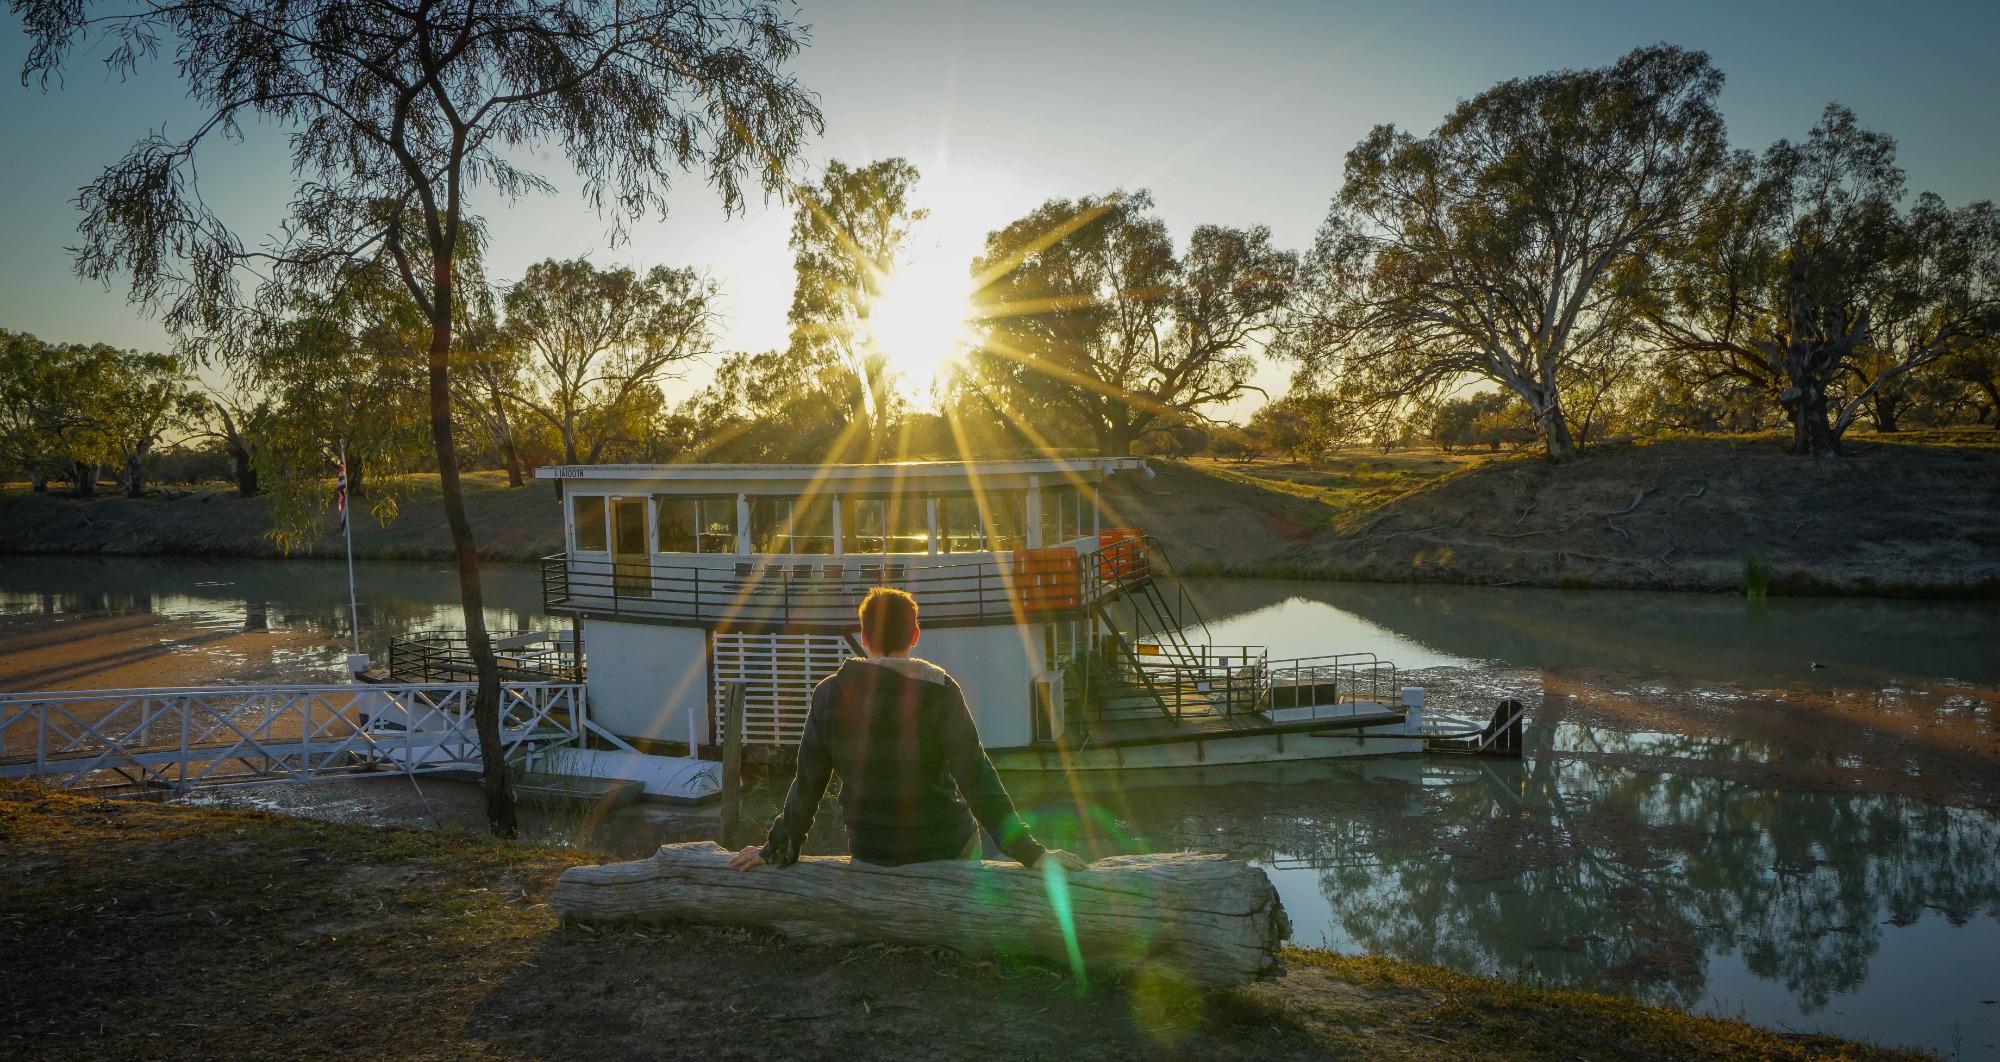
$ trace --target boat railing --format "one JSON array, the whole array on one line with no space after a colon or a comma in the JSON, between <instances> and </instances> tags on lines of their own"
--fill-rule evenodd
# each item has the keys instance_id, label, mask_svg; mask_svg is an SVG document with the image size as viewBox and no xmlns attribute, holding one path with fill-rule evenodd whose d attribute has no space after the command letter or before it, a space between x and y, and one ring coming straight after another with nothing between
<instances>
[{"instance_id":1,"label":"boat railing","mask_svg":"<svg viewBox=\"0 0 2000 1062\"><path fill-rule=\"evenodd\" d=\"M1141 642L1128 661L1141 685L1152 693L1166 712L1177 721L1183 721L1192 713L1225 714L1260 710L1270 687L1268 653L1264 646L1229 646L1201 645L1169 650Z\"/></svg>"},{"instance_id":2,"label":"boat railing","mask_svg":"<svg viewBox=\"0 0 2000 1062\"><path fill-rule=\"evenodd\" d=\"M529 682L580 682L583 678L583 660L569 631L530 631L492 634L491 639L503 680ZM413 682L463 682L476 677L476 668L463 630L419 631L391 638L386 669L390 680Z\"/></svg>"},{"instance_id":3,"label":"boat railing","mask_svg":"<svg viewBox=\"0 0 2000 1062\"><path fill-rule=\"evenodd\" d=\"M1338 705L1347 702L1364 700L1393 705L1400 685L1396 665L1365 652L1282 659L1269 664L1270 706L1274 708L1307 708Z\"/></svg>"},{"instance_id":4,"label":"boat railing","mask_svg":"<svg viewBox=\"0 0 2000 1062\"><path fill-rule=\"evenodd\" d=\"M728 567L663 564L658 562L581 560L561 553L545 557L541 565L544 605L549 611L733 626L852 625L855 606L870 588L883 585L905 589L919 596L926 622L986 619L1021 621L1077 613L1089 604L1080 580L1059 570L1051 553L1069 554L1069 573L1079 564L1071 550L1037 550L995 554L977 560L939 563L918 555L903 559L882 555L763 558L733 562Z\"/></svg>"},{"instance_id":5,"label":"boat railing","mask_svg":"<svg viewBox=\"0 0 2000 1062\"><path fill-rule=\"evenodd\" d=\"M145 788L184 792L196 786L257 780L292 781L385 770L413 773L474 768L482 762L474 706L477 687L468 683L398 684L359 683L89 690L0 694L0 777L33 777L58 788ZM590 725L584 686L570 683L504 683L499 700L500 742L510 762L580 742Z\"/></svg>"}]
</instances>

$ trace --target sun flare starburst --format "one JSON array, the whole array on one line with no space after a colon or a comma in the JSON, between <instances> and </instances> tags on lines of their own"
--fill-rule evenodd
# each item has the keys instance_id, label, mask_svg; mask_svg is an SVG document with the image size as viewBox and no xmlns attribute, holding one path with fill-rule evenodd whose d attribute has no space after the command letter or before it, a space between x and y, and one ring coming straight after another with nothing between
<instances>
[{"instance_id":1,"label":"sun flare starburst","mask_svg":"<svg viewBox=\"0 0 2000 1062\"><path fill-rule=\"evenodd\" d=\"M890 372L900 379L899 388L919 402L926 400L934 384L960 359L972 338L969 326L969 280L959 272L923 262L913 262L890 277L870 310L869 323L875 345Z\"/></svg>"}]
</instances>

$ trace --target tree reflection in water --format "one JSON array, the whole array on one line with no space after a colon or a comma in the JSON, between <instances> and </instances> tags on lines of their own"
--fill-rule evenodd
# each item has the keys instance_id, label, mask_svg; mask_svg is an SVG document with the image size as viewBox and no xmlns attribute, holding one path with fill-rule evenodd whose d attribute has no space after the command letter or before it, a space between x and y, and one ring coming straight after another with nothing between
<instances>
[{"instance_id":1,"label":"tree reflection in water","mask_svg":"<svg viewBox=\"0 0 2000 1062\"><path fill-rule=\"evenodd\" d=\"M185 618L206 627L231 626L247 630L297 629L342 636L349 630L347 572L342 562L325 560L250 560L193 558L39 557L9 568L0 584L0 614L99 615L146 613ZM366 562L356 567L364 649L381 657L391 638L417 631L462 629L464 615L456 600L456 576L445 562ZM494 630L558 629L568 622L542 614L539 571L529 565L493 565L487 573L487 625Z\"/></svg>"},{"instance_id":2,"label":"tree reflection in water","mask_svg":"<svg viewBox=\"0 0 2000 1062\"><path fill-rule=\"evenodd\" d=\"M1808 1015L1864 983L1885 929L1935 912L1958 926L1975 919L2000 920L2000 822L1991 814L1882 795L1783 792L1711 777L1633 770L1549 754L1549 730L1536 728L1541 745L1524 763L1437 759L1320 766L1316 780L1259 781L1253 769L1210 769L1196 786L1183 777L1154 789L1097 784L1078 793L1027 794L1042 839L1098 854L1197 847L1260 860L1279 874L1313 873L1331 915L1292 910L1296 942L1372 953L1564 986L1612 989L1696 1009L1708 998L1710 957L1737 953L1753 975L1782 985Z\"/></svg>"}]
</instances>

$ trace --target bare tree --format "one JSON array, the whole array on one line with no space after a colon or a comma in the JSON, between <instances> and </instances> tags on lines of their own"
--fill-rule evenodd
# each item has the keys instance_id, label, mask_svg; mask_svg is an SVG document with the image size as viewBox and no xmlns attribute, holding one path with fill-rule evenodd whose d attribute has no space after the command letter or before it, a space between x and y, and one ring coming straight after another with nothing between
<instances>
[{"instance_id":1,"label":"bare tree","mask_svg":"<svg viewBox=\"0 0 2000 1062\"><path fill-rule=\"evenodd\" d=\"M581 178L586 201L612 215L615 236L630 219L665 210L667 189L680 173L698 171L730 211L740 206L746 176L773 187L821 119L812 97L780 69L804 44L805 30L760 0L646 0L549 5L526 0L424 0L409 5L362 0L141 0L113 5L82 0L8 0L33 40L23 79L48 85L71 55L96 43L113 72L130 71L171 39L177 72L208 116L183 139L151 133L83 190L79 273L103 281L129 273L131 298L155 310L184 344L245 334L244 310L284 313L300 290L339 288L360 261L388 260L431 327L425 355L432 435L479 691L475 703L493 829L511 835L516 823L499 734L499 676L485 626L479 563L455 461L449 363L456 324L455 266L473 188L504 200L553 186L515 163L533 145L554 144ZM213 137L232 135L246 118L285 128L297 183L286 226L260 248L248 248L201 195L196 163Z\"/></svg>"}]
</instances>

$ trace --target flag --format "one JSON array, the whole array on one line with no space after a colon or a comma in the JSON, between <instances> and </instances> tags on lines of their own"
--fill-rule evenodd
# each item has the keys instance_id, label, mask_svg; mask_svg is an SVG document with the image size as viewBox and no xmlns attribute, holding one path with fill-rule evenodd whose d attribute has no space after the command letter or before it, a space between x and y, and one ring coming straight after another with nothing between
<instances>
[{"instance_id":1,"label":"flag","mask_svg":"<svg viewBox=\"0 0 2000 1062\"><path fill-rule=\"evenodd\" d=\"M347 480L344 459L337 464L336 504L339 516L339 526L341 531L346 532L348 516L347 509Z\"/></svg>"}]
</instances>

